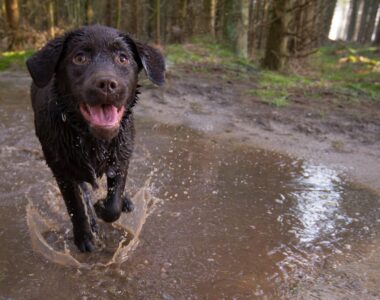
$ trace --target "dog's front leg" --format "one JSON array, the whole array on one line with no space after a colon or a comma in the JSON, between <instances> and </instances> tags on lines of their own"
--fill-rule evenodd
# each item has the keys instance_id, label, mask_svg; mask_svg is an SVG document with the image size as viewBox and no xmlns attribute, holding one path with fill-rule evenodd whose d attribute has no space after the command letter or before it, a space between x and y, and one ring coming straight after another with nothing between
<instances>
[{"instance_id":1,"label":"dog's front leg","mask_svg":"<svg viewBox=\"0 0 380 300\"><path fill-rule=\"evenodd\" d=\"M106 199L98 201L95 205L95 210L98 217L102 219L106 222L113 222L117 220L120 216L123 211L133 211L133 205L126 194L124 196L123 194L126 182L127 172L118 172L115 174L110 175L112 176L107 175L107 195Z\"/></svg>"},{"instance_id":2,"label":"dog's front leg","mask_svg":"<svg viewBox=\"0 0 380 300\"><path fill-rule=\"evenodd\" d=\"M83 200L81 194L78 184L72 181L67 179L57 178L57 182L64 199L67 209L73 225L74 241L76 245L81 252L90 252L94 250L94 238L90 226L88 216L86 212L86 205Z\"/></svg>"}]
</instances>

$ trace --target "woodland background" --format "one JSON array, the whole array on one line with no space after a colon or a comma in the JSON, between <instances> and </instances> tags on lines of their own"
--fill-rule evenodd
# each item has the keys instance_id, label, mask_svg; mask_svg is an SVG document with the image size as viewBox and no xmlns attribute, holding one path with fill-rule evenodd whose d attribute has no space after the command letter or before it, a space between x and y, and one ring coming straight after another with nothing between
<instances>
[{"instance_id":1,"label":"woodland background","mask_svg":"<svg viewBox=\"0 0 380 300\"><path fill-rule=\"evenodd\" d=\"M0 51L11 51L25 49L35 49L41 47L45 42L66 30L88 24L99 23L115 27L128 32L142 41L149 41L158 45L183 44L201 40L207 43L218 44L232 51L238 56L259 64L271 70L284 70L289 61L301 59L315 53L321 47L329 43L329 35L333 30L336 39L363 45L380 46L380 0L236 0L82 0L78 1L70 0L0 0Z\"/></svg>"}]
</instances>

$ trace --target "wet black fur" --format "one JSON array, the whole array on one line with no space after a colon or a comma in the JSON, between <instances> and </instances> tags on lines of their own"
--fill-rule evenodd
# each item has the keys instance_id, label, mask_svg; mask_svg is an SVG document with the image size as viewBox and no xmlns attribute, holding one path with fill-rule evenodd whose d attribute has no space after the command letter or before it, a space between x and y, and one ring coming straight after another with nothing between
<instances>
[{"instance_id":1,"label":"wet black fur","mask_svg":"<svg viewBox=\"0 0 380 300\"><path fill-rule=\"evenodd\" d=\"M130 211L133 207L124 190L129 162L133 150L134 128L132 108L137 100L137 77L140 70L145 69L149 79L160 86L164 81L164 61L162 55L156 50L149 46L136 42L129 36L111 28L97 25L77 29L51 41L27 61L27 65L33 79L31 90L32 105L35 115L35 124L36 134L40 141L47 164L51 168L64 199L73 224L74 239L75 243L81 251L92 251L94 247L93 233L96 229L95 217L91 214L92 208L87 202L88 194L86 183L96 187L96 179L106 173L107 177L108 192L106 199L98 201L95 206L96 215L107 222L112 222L118 219L122 211ZM69 55L76 39L80 42L86 41L93 48L101 47L95 41L113 39L118 36L130 51L130 66L124 70L114 72L118 76L125 74L126 78L120 78L126 86L127 93L123 103L125 111L117 134L108 139L103 139L93 133L79 111L80 98L71 84L74 80L71 69ZM95 70L106 67L113 70L109 63L91 66ZM96 39L90 36L101 36Z\"/></svg>"}]
</instances>

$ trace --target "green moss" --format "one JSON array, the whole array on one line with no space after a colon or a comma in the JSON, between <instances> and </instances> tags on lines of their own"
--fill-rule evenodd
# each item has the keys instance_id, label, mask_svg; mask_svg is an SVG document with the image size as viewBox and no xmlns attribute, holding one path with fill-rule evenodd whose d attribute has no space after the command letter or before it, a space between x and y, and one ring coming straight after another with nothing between
<instances>
[{"instance_id":1,"label":"green moss","mask_svg":"<svg viewBox=\"0 0 380 300\"><path fill-rule=\"evenodd\" d=\"M0 71L2 71L6 70L15 65L15 66L19 67L23 67L27 58L31 56L34 51L32 50L22 50L24 51L20 51L6 52L0 53Z\"/></svg>"}]
</instances>

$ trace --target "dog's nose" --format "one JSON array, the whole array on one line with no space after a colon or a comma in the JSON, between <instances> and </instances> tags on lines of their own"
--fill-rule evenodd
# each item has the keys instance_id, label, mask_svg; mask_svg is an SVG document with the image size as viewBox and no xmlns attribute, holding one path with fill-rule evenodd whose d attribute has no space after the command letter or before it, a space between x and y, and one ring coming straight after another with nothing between
<instances>
[{"instance_id":1,"label":"dog's nose","mask_svg":"<svg viewBox=\"0 0 380 300\"><path fill-rule=\"evenodd\" d=\"M115 93L118 87L118 83L115 79L109 78L100 78L96 80L95 84L97 89L99 89L102 93L107 94L111 94Z\"/></svg>"}]
</instances>

